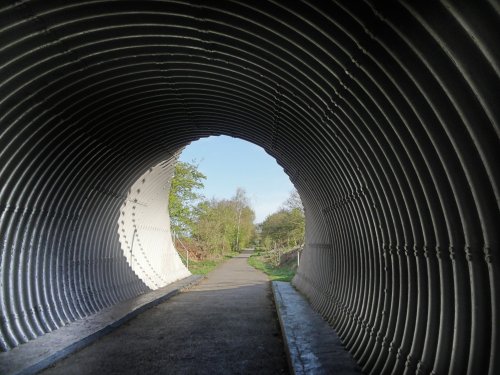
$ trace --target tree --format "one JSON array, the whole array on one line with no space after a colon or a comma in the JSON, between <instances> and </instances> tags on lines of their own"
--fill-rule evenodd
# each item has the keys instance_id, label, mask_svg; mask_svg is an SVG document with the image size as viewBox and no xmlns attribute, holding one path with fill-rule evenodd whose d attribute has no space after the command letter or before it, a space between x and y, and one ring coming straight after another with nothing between
<instances>
[{"instance_id":1,"label":"tree","mask_svg":"<svg viewBox=\"0 0 500 375\"><path fill-rule=\"evenodd\" d=\"M198 164L185 162L178 162L175 167L174 174L171 185L169 199L169 208L171 224L171 230L184 236L190 235L197 220L197 212L196 207L198 203L203 197L198 191L204 187L203 181L207 177L198 170Z\"/></svg>"},{"instance_id":2,"label":"tree","mask_svg":"<svg viewBox=\"0 0 500 375\"><path fill-rule=\"evenodd\" d=\"M253 238L255 232L254 223L255 215L249 204L249 201L243 189L238 189L235 195L230 199L224 199L220 200L214 199L202 202L197 206L198 214L198 220L194 228L193 235L206 250L213 254L218 253L223 254L229 251L236 251L247 246Z\"/></svg>"},{"instance_id":3,"label":"tree","mask_svg":"<svg viewBox=\"0 0 500 375\"><path fill-rule=\"evenodd\" d=\"M235 196L233 197L233 201L235 206L237 217L237 227L235 245L235 249L238 250L240 249L240 234L242 234L242 216L245 208L249 207L249 201L246 195L246 191L238 186ZM253 217L251 221L253 225ZM244 219L245 221L245 216Z\"/></svg>"},{"instance_id":4,"label":"tree","mask_svg":"<svg viewBox=\"0 0 500 375\"><path fill-rule=\"evenodd\" d=\"M292 210L296 209L303 213L304 213L304 210L301 199L297 190L295 188L290 194L286 201L284 202L282 207L287 210Z\"/></svg>"},{"instance_id":5,"label":"tree","mask_svg":"<svg viewBox=\"0 0 500 375\"><path fill-rule=\"evenodd\" d=\"M297 192L293 191L278 211L268 216L260 226L262 242L265 248L269 250L273 247L288 247L300 245L304 242L305 224L305 220L303 208L300 198Z\"/></svg>"}]
</instances>

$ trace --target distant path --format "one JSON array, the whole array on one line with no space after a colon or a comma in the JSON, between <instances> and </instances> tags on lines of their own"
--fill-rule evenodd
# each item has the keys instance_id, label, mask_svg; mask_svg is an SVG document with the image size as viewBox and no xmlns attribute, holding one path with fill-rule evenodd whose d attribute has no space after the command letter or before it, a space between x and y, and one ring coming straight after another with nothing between
<instances>
[{"instance_id":1,"label":"distant path","mask_svg":"<svg viewBox=\"0 0 500 375\"><path fill-rule=\"evenodd\" d=\"M209 374L287 374L288 370L279 328L272 299L270 284L266 276L246 263L251 251L246 251L222 264L197 286L186 292L178 295L140 315L104 338L46 370L43 374Z\"/></svg>"}]
</instances>

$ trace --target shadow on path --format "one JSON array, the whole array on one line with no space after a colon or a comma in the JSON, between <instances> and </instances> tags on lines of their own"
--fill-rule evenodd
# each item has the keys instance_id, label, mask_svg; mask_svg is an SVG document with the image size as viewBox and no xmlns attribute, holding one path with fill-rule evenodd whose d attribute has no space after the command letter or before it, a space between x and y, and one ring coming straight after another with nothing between
<instances>
[{"instance_id":1,"label":"shadow on path","mask_svg":"<svg viewBox=\"0 0 500 375\"><path fill-rule=\"evenodd\" d=\"M251 251L243 251L240 255L227 261L211 273L199 285L184 293L180 294L140 315L112 333L86 348L59 362L42 374L232 374L288 374L288 369L270 286L267 276L246 264Z\"/></svg>"}]
</instances>

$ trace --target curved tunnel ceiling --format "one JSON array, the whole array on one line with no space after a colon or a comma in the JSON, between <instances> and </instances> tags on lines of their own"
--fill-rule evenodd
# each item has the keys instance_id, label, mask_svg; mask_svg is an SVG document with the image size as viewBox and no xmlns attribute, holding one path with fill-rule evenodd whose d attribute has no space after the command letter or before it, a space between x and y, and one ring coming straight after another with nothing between
<instances>
[{"instance_id":1,"label":"curved tunnel ceiling","mask_svg":"<svg viewBox=\"0 0 500 375\"><path fill-rule=\"evenodd\" d=\"M93 312L149 290L129 266L121 250L117 230L120 207L133 183L151 167L172 159L182 146L203 136L226 134L259 144L281 164L298 189L307 212L306 249L294 283L335 328L349 350L367 373L496 373L500 372L499 339L499 139L500 5L496 0L460 1L248 1L37 1L3 2L0 9L0 150L1 348L7 350Z\"/></svg>"}]
</instances>

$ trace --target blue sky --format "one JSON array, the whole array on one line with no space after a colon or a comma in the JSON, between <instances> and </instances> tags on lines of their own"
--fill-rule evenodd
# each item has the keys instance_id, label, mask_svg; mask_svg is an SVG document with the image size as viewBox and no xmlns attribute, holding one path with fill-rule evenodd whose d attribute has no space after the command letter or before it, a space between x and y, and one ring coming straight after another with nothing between
<instances>
[{"instance_id":1,"label":"blue sky","mask_svg":"<svg viewBox=\"0 0 500 375\"><path fill-rule=\"evenodd\" d=\"M235 195L237 187L243 187L251 201L252 206L256 214L256 223L262 222L268 215L276 211L288 197L290 193L294 188L288 177L274 159L270 156L259 146L235 138L224 136L203 138L187 146L180 156L180 161L191 162L196 161L199 165L199 170L206 175L205 188L201 193L207 198L229 198Z\"/></svg>"}]
</instances>

